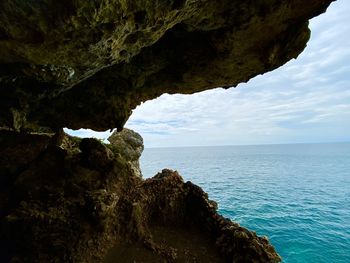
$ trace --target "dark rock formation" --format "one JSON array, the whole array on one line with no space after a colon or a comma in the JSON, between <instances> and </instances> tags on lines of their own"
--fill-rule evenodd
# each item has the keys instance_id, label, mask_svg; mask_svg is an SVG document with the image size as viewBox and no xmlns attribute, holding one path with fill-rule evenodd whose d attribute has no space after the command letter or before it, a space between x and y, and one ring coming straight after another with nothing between
<instances>
[{"instance_id":1,"label":"dark rock formation","mask_svg":"<svg viewBox=\"0 0 350 263\"><path fill-rule=\"evenodd\" d=\"M157 97L163 93L192 93L212 88L234 86L257 75L274 69L294 58L303 50L309 38L308 20L325 11L332 0L263 0L256 1L234 0L181 0L133 1L123 0L109 1L105 0L91 1L54 1L2 0L0 7L0 125L20 130L67 127L75 129L82 128L91 128L95 130L104 130L117 127L121 128L133 110L140 102Z\"/></svg>"},{"instance_id":2,"label":"dark rock formation","mask_svg":"<svg viewBox=\"0 0 350 263\"><path fill-rule=\"evenodd\" d=\"M10 132L0 132L0 138L8 138L0 141L1 173L0 177L4 183L0 191L1 198L0 209L0 248L1 262L105 262L109 263L158 262L279 262L280 258L266 238L262 238L217 214L215 202L209 200L207 194L190 182L185 183L178 173L170 170L164 170L152 178L143 180L134 170L128 156L113 151L113 145L104 145L95 139L81 139L65 136L59 146L50 143L51 135L21 134ZM32 144L26 150L15 143ZM135 136L133 141L138 141L140 136ZM12 150L14 146L18 146L17 151Z\"/></svg>"},{"instance_id":3,"label":"dark rock formation","mask_svg":"<svg viewBox=\"0 0 350 263\"><path fill-rule=\"evenodd\" d=\"M309 37L308 20L324 11L333 0L214 0L121 0L69 1L41 0L1 0L0 6L0 262L266 262L278 262L280 258L265 238L261 238L217 214L215 205L201 189L189 182L185 183L176 172L166 170L150 179L142 180L138 160L143 148L142 139L129 130L110 138L111 144L106 146L95 139L80 139L66 136L62 131L63 127L102 130L113 128L121 129L135 107L142 102L166 93L192 93L212 88L234 86L255 76L274 69L299 55L305 47Z\"/></svg>"}]
</instances>

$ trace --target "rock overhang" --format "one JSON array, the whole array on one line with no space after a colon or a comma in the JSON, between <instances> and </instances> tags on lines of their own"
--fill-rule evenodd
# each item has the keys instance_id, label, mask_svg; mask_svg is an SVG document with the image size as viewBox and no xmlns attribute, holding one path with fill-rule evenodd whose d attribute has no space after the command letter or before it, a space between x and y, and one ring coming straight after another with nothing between
<instances>
[{"instance_id":1,"label":"rock overhang","mask_svg":"<svg viewBox=\"0 0 350 263\"><path fill-rule=\"evenodd\" d=\"M84 128L103 130L114 128L121 129L135 107L142 102L159 96L164 93L183 93L187 94L218 87L232 87L255 76L272 70L295 58L303 51L309 38L308 20L324 12L332 0L311 0L307 2L300 0L279 1L273 0L256 1L228 0L211 1L207 0L107 1L30 1L19 0L15 1L1 1L0 8L0 126L18 130L53 130L63 127L75 129Z\"/></svg>"}]
</instances>

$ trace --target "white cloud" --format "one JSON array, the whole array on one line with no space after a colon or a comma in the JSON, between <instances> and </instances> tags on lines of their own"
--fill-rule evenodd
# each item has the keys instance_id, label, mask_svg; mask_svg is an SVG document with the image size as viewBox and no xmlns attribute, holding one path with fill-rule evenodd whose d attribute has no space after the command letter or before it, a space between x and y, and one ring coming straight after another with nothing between
<instances>
[{"instance_id":1,"label":"white cloud","mask_svg":"<svg viewBox=\"0 0 350 263\"><path fill-rule=\"evenodd\" d=\"M105 142L108 143L107 139L111 134L113 132L107 131L102 132L98 132L88 129L82 129L78 130L64 129L65 132L73 136L75 136L83 138L94 138L101 139Z\"/></svg>"}]
</instances>

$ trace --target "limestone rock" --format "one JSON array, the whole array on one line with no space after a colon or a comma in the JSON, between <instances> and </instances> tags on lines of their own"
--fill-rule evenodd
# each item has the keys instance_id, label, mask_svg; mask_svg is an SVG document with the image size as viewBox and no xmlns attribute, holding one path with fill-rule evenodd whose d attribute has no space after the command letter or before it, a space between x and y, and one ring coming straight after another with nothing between
<instances>
[{"instance_id":1,"label":"limestone rock","mask_svg":"<svg viewBox=\"0 0 350 263\"><path fill-rule=\"evenodd\" d=\"M142 0L54 1L2 0L0 7L0 127L9 127L18 130L36 130L48 127L55 130L62 127L102 130L113 128L121 129L135 107L143 101L155 98L164 93L192 93L212 88L234 86L255 76L275 69L301 53L309 38L308 20L324 11L333 0L262 0L256 1L234 0Z\"/></svg>"},{"instance_id":2,"label":"limestone rock","mask_svg":"<svg viewBox=\"0 0 350 263\"><path fill-rule=\"evenodd\" d=\"M132 130L125 128L120 132L115 131L108 139L110 143L110 147L115 154L120 154L125 160L129 161L134 174L138 175L138 176L142 177L142 175L139 163L139 159L141 155L144 148L143 142L143 138L139 134Z\"/></svg>"}]
</instances>

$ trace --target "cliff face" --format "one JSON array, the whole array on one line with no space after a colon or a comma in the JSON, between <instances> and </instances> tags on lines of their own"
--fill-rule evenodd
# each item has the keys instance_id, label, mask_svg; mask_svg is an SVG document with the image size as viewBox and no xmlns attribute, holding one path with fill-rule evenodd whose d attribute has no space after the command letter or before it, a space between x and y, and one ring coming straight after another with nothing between
<instances>
[{"instance_id":1,"label":"cliff face","mask_svg":"<svg viewBox=\"0 0 350 263\"><path fill-rule=\"evenodd\" d=\"M201 189L189 182L184 182L176 172L165 170L151 179L143 180L138 162L143 146L141 137L128 129L110 138L111 145L105 145L94 139L77 139L64 134L60 128L121 129L135 107L142 102L166 93L192 93L212 88L234 86L255 76L274 69L294 58L304 49L309 37L308 20L324 11L333 0L264 0L254 1L232 0L134 0L56 1L2 0L0 4L0 245L1 262L206 262L279 262L279 257L266 239L260 237L217 214L215 205Z\"/></svg>"}]
</instances>

